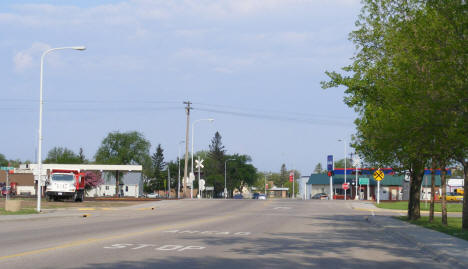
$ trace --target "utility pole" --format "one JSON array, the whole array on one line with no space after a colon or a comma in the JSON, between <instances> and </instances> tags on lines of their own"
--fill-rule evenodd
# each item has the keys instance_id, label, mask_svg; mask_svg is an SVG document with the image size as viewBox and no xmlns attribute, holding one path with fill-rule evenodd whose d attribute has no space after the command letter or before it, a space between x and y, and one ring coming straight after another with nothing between
<instances>
[{"instance_id":1,"label":"utility pole","mask_svg":"<svg viewBox=\"0 0 468 269\"><path fill-rule=\"evenodd\" d=\"M168 180L167 178L168 186L168 198L170 198L170 194L171 190L170 185L170 173L169 164L167 165L168 175Z\"/></svg>"},{"instance_id":2,"label":"utility pole","mask_svg":"<svg viewBox=\"0 0 468 269\"><path fill-rule=\"evenodd\" d=\"M185 155L184 174L184 198L188 197L187 196L187 192L188 174L187 176L188 168L188 156L189 140L189 136L190 116L190 110L192 109L191 104L193 104L189 101L185 102L184 101L186 112L187 117L186 122L186 135L185 144L186 150Z\"/></svg>"}]
</instances>

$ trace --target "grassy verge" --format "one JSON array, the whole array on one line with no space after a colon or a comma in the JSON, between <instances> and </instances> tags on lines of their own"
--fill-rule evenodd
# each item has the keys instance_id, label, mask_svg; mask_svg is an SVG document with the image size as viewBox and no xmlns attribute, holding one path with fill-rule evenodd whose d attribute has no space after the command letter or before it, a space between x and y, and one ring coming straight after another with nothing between
<instances>
[{"instance_id":1,"label":"grassy verge","mask_svg":"<svg viewBox=\"0 0 468 269\"><path fill-rule=\"evenodd\" d=\"M408 202L406 201L399 201L395 202L382 202L379 204L375 204L377 207L385 209L406 210L408 209ZM447 211L450 212L462 212L463 203L447 203ZM426 211L430 210L429 209L430 205L429 201L427 204L427 208L425 202L421 201L420 206L421 206L421 210ZM434 207L435 212L441 212L441 204L439 203L435 203L435 209Z\"/></svg>"},{"instance_id":2,"label":"grassy verge","mask_svg":"<svg viewBox=\"0 0 468 269\"><path fill-rule=\"evenodd\" d=\"M429 224L428 217L422 217L418 220L414 221L408 221L407 217L397 217L398 219L410 222L410 223L414 224L430 229L434 230L454 236L468 241L468 232L461 229L462 225L462 218L450 217L448 219L448 225L446 226L442 224L441 217L435 217L433 222Z\"/></svg>"},{"instance_id":3,"label":"grassy verge","mask_svg":"<svg viewBox=\"0 0 468 269\"><path fill-rule=\"evenodd\" d=\"M5 209L4 208L0 208L0 215L18 215L31 214L35 214L37 213L35 209L31 208L26 208L16 212L5 211Z\"/></svg>"}]
</instances>

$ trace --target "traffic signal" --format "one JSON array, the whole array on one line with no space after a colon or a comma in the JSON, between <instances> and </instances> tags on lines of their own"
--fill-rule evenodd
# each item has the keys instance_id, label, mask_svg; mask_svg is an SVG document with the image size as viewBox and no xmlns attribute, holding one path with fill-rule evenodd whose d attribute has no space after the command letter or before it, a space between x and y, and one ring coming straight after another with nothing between
<instances>
[{"instance_id":1,"label":"traffic signal","mask_svg":"<svg viewBox=\"0 0 468 269\"><path fill-rule=\"evenodd\" d=\"M334 175L334 171L328 171L328 176L330 177Z\"/></svg>"}]
</instances>

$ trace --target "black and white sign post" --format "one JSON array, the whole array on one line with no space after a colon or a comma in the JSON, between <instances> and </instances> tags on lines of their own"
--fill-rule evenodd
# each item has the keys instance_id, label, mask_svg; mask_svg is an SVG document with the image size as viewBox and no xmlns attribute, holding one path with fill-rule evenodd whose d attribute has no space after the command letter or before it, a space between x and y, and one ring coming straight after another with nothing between
<instances>
[{"instance_id":1,"label":"black and white sign post","mask_svg":"<svg viewBox=\"0 0 468 269\"><path fill-rule=\"evenodd\" d=\"M205 160L201 159L200 161L200 156L198 156L198 160L196 160L196 168L198 168L198 197L200 200L201 196L201 190L200 179L200 175L201 171L199 170L202 168L204 168L203 161Z\"/></svg>"}]
</instances>

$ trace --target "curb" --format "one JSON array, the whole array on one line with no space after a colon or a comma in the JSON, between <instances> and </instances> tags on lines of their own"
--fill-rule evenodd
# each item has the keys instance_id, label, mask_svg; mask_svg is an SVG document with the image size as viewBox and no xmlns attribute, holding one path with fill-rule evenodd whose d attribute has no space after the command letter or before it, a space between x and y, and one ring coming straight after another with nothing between
<instances>
[{"instance_id":1,"label":"curb","mask_svg":"<svg viewBox=\"0 0 468 269\"><path fill-rule=\"evenodd\" d=\"M413 244L421 250L429 254L431 258L439 262L446 262L450 263L452 268L454 264L456 267L461 269L468 268L468 263L464 263L460 262L457 258L452 257L449 252L439 248L434 248L418 241L415 237L407 233L403 233L398 231L392 231L392 233L398 235L402 239L408 241ZM365 219L372 225L376 226L380 228L385 232L385 226L376 221L376 216L367 216ZM397 220L404 224L414 226L423 229L427 228L422 227L409 223L404 222L400 220ZM381 217L386 217L385 215Z\"/></svg>"}]
</instances>

